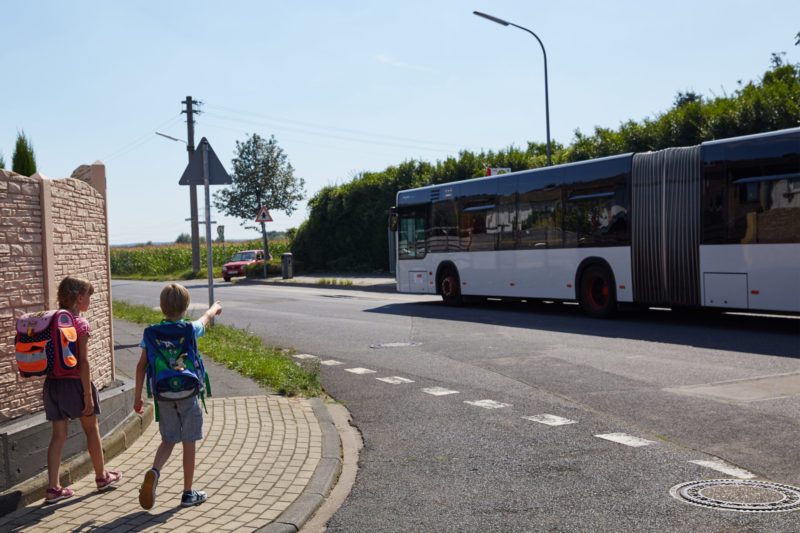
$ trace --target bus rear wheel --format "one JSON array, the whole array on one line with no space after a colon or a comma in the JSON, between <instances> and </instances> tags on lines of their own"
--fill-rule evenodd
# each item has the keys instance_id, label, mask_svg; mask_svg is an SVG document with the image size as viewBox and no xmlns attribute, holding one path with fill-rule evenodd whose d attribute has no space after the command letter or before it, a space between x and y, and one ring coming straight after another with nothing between
<instances>
[{"instance_id":1,"label":"bus rear wheel","mask_svg":"<svg viewBox=\"0 0 800 533\"><path fill-rule=\"evenodd\" d=\"M463 298L460 290L458 274L453 269L447 269L441 276L439 288L444 304L450 306L459 306L463 304Z\"/></svg>"},{"instance_id":2,"label":"bus rear wheel","mask_svg":"<svg viewBox=\"0 0 800 533\"><path fill-rule=\"evenodd\" d=\"M617 304L613 278L608 269L602 266L589 266L583 273L581 277L580 296L580 304L583 310L590 316L598 318L607 318L613 315L616 310Z\"/></svg>"}]
</instances>

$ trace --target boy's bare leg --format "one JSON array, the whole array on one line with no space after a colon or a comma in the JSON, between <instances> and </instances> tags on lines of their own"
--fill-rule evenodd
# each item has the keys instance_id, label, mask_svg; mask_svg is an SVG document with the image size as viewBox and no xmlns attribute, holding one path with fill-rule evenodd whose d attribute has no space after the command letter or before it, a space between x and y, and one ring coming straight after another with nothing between
<instances>
[{"instance_id":1,"label":"boy's bare leg","mask_svg":"<svg viewBox=\"0 0 800 533\"><path fill-rule=\"evenodd\" d=\"M102 443L99 432L99 428L96 415L80 417L80 420L83 430L86 434L88 451L95 471L95 478L104 478L106 475L102 445Z\"/></svg>"},{"instance_id":2,"label":"boy's bare leg","mask_svg":"<svg viewBox=\"0 0 800 533\"><path fill-rule=\"evenodd\" d=\"M196 441L183 441L183 459L184 481L184 491L188 491L192 489L193 478L194 474L195 465L196 445Z\"/></svg>"},{"instance_id":3,"label":"boy's bare leg","mask_svg":"<svg viewBox=\"0 0 800 533\"><path fill-rule=\"evenodd\" d=\"M62 449L67 437L68 420L60 420L52 421L52 434L48 449L47 461L48 469L48 478L49 488L56 488L60 486L59 475Z\"/></svg>"},{"instance_id":4,"label":"boy's bare leg","mask_svg":"<svg viewBox=\"0 0 800 533\"><path fill-rule=\"evenodd\" d=\"M155 456L154 461L153 467L160 472L167 461L176 443L167 442L162 440L162 441L158 448Z\"/></svg>"}]
</instances>

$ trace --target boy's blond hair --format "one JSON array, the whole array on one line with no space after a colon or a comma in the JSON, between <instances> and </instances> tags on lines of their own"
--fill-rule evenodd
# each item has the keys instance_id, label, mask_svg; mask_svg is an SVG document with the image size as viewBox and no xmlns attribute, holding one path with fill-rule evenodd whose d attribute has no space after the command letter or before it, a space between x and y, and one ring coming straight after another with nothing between
<instances>
[{"instance_id":1,"label":"boy's blond hair","mask_svg":"<svg viewBox=\"0 0 800 533\"><path fill-rule=\"evenodd\" d=\"M172 283L163 288L160 295L160 307L165 317L170 318L182 318L189 306L191 300L188 290L178 283Z\"/></svg>"},{"instance_id":2,"label":"boy's blond hair","mask_svg":"<svg viewBox=\"0 0 800 533\"><path fill-rule=\"evenodd\" d=\"M91 296L95 292L91 283L83 279L67 276L59 284L57 292L57 299L59 308L66 309L73 309L79 296L87 293Z\"/></svg>"}]
</instances>

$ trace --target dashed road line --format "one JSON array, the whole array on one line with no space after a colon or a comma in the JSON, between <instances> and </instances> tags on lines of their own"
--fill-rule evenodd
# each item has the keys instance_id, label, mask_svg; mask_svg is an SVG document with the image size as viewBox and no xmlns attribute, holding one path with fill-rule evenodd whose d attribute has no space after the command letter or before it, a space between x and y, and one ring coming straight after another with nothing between
<instances>
[{"instance_id":1,"label":"dashed road line","mask_svg":"<svg viewBox=\"0 0 800 533\"><path fill-rule=\"evenodd\" d=\"M310 354L293 354L292 357L303 360L316 359L318 358L318 356Z\"/></svg>"},{"instance_id":2,"label":"dashed road line","mask_svg":"<svg viewBox=\"0 0 800 533\"><path fill-rule=\"evenodd\" d=\"M433 387L429 388L422 388L422 392L435 396L441 396L453 394L458 394L460 391L451 390L441 387Z\"/></svg>"},{"instance_id":3,"label":"dashed road line","mask_svg":"<svg viewBox=\"0 0 800 533\"><path fill-rule=\"evenodd\" d=\"M377 380L391 384L401 384L414 383L414 381L409 379L398 376L391 376L393 377L376 378Z\"/></svg>"},{"instance_id":4,"label":"dashed road line","mask_svg":"<svg viewBox=\"0 0 800 533\"><path fill-rule=\"evenodd\" d=\"M610 433L608 434L601 434L595 435L595 437L607 440L628 446L635 447L640 447L649 445L654 443L654 441L647 440L623 433Z\"/></svg>"},{"instance_id":5,"label":"dashed road line","mask_svg":"<svg viewBox=\"0 0 800 533\"><path fill-rule=\"evenodd\" d=\"M572 424L577 423L577 421L573 420L550 414L541 414L540 415L528 416L521 417L523 418L535 422L552 426L558 426Z\"/></svg>"},{"instance_id":6,"label":"dashed road line","mask_svg":"<svg viewBox=\"0 0 800 533\"><path fill-rule=\"evenodd\" d=\"M475 406L487 409L496 409L508 407L511 407L511 404L503 403L488 399L473 401L465 401L464 403Z\"/></svg>"},{"instance_id":7,"label":"dashed road line","mask_svg":"<svg viewBox=\"0 0 800 533\"><path fill-rule=\"evenodd\" d=\"M327 366L332 366L341 365L345 363L336 360L330 359L329 360L325 360L321 361L321 364Z\"/></svg>"},{"instance_id":8,"label":"dashed road line","mask_svg":"<svg viewBox=\"0 0 800 533\"><path fill-rule=\"evenodd\" d=\"M376 373L376 371L375 370L371 370L366 368L357 367L355 368L351 368L345 369L345 371L356 374L363 374Z\"/></svg>"},{"instance_id":9,"label":"dashed road line","mask_svg":"<svg viewBox=\"0 0 800 533\"><path fill-rule=\"evenodd\" d=\"M756 477L755 475L748 471L734 466L721 460L692 460L688 462L704 467L709 468L740 479L752 479Z\"/></svg>"}]
</instances>

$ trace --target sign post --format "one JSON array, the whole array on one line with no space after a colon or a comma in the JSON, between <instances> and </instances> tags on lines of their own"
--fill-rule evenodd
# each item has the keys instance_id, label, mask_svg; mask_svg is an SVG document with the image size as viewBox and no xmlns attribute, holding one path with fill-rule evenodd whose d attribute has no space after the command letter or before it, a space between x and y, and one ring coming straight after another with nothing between
<instances>
[{"instance_id":1,"label":"sign post","mask_svg":"<svg viewBox=\"0 0 800 533\"><path fill-rule=\"evenodd\" d=\"M206 138L204 136L200 142L200 149L193 152L190 156L189 162L179 182L180 185L192 185L203 184L205 191L205 222L206 228L207 262L209 296L209 307L214 304L213 285L213 254L211 234L211 222L210 199L210 185L224 185L232 183L232 179L225 170Z\"/></svg>"},{"instance_id":2,"label":"sign post","mask_svg":"<svg viewBox=\"0 0 800 533\"><path fill-rule=\"evenodd\" d=\"M267 236L266 232L265 223L273 220L265 206L261 206L258 214L254 220L261 223L262 236L264 249L264 266L263 264L264 279L267 279L267 261L269 257Z\"/></svg>"}]
</instances>

